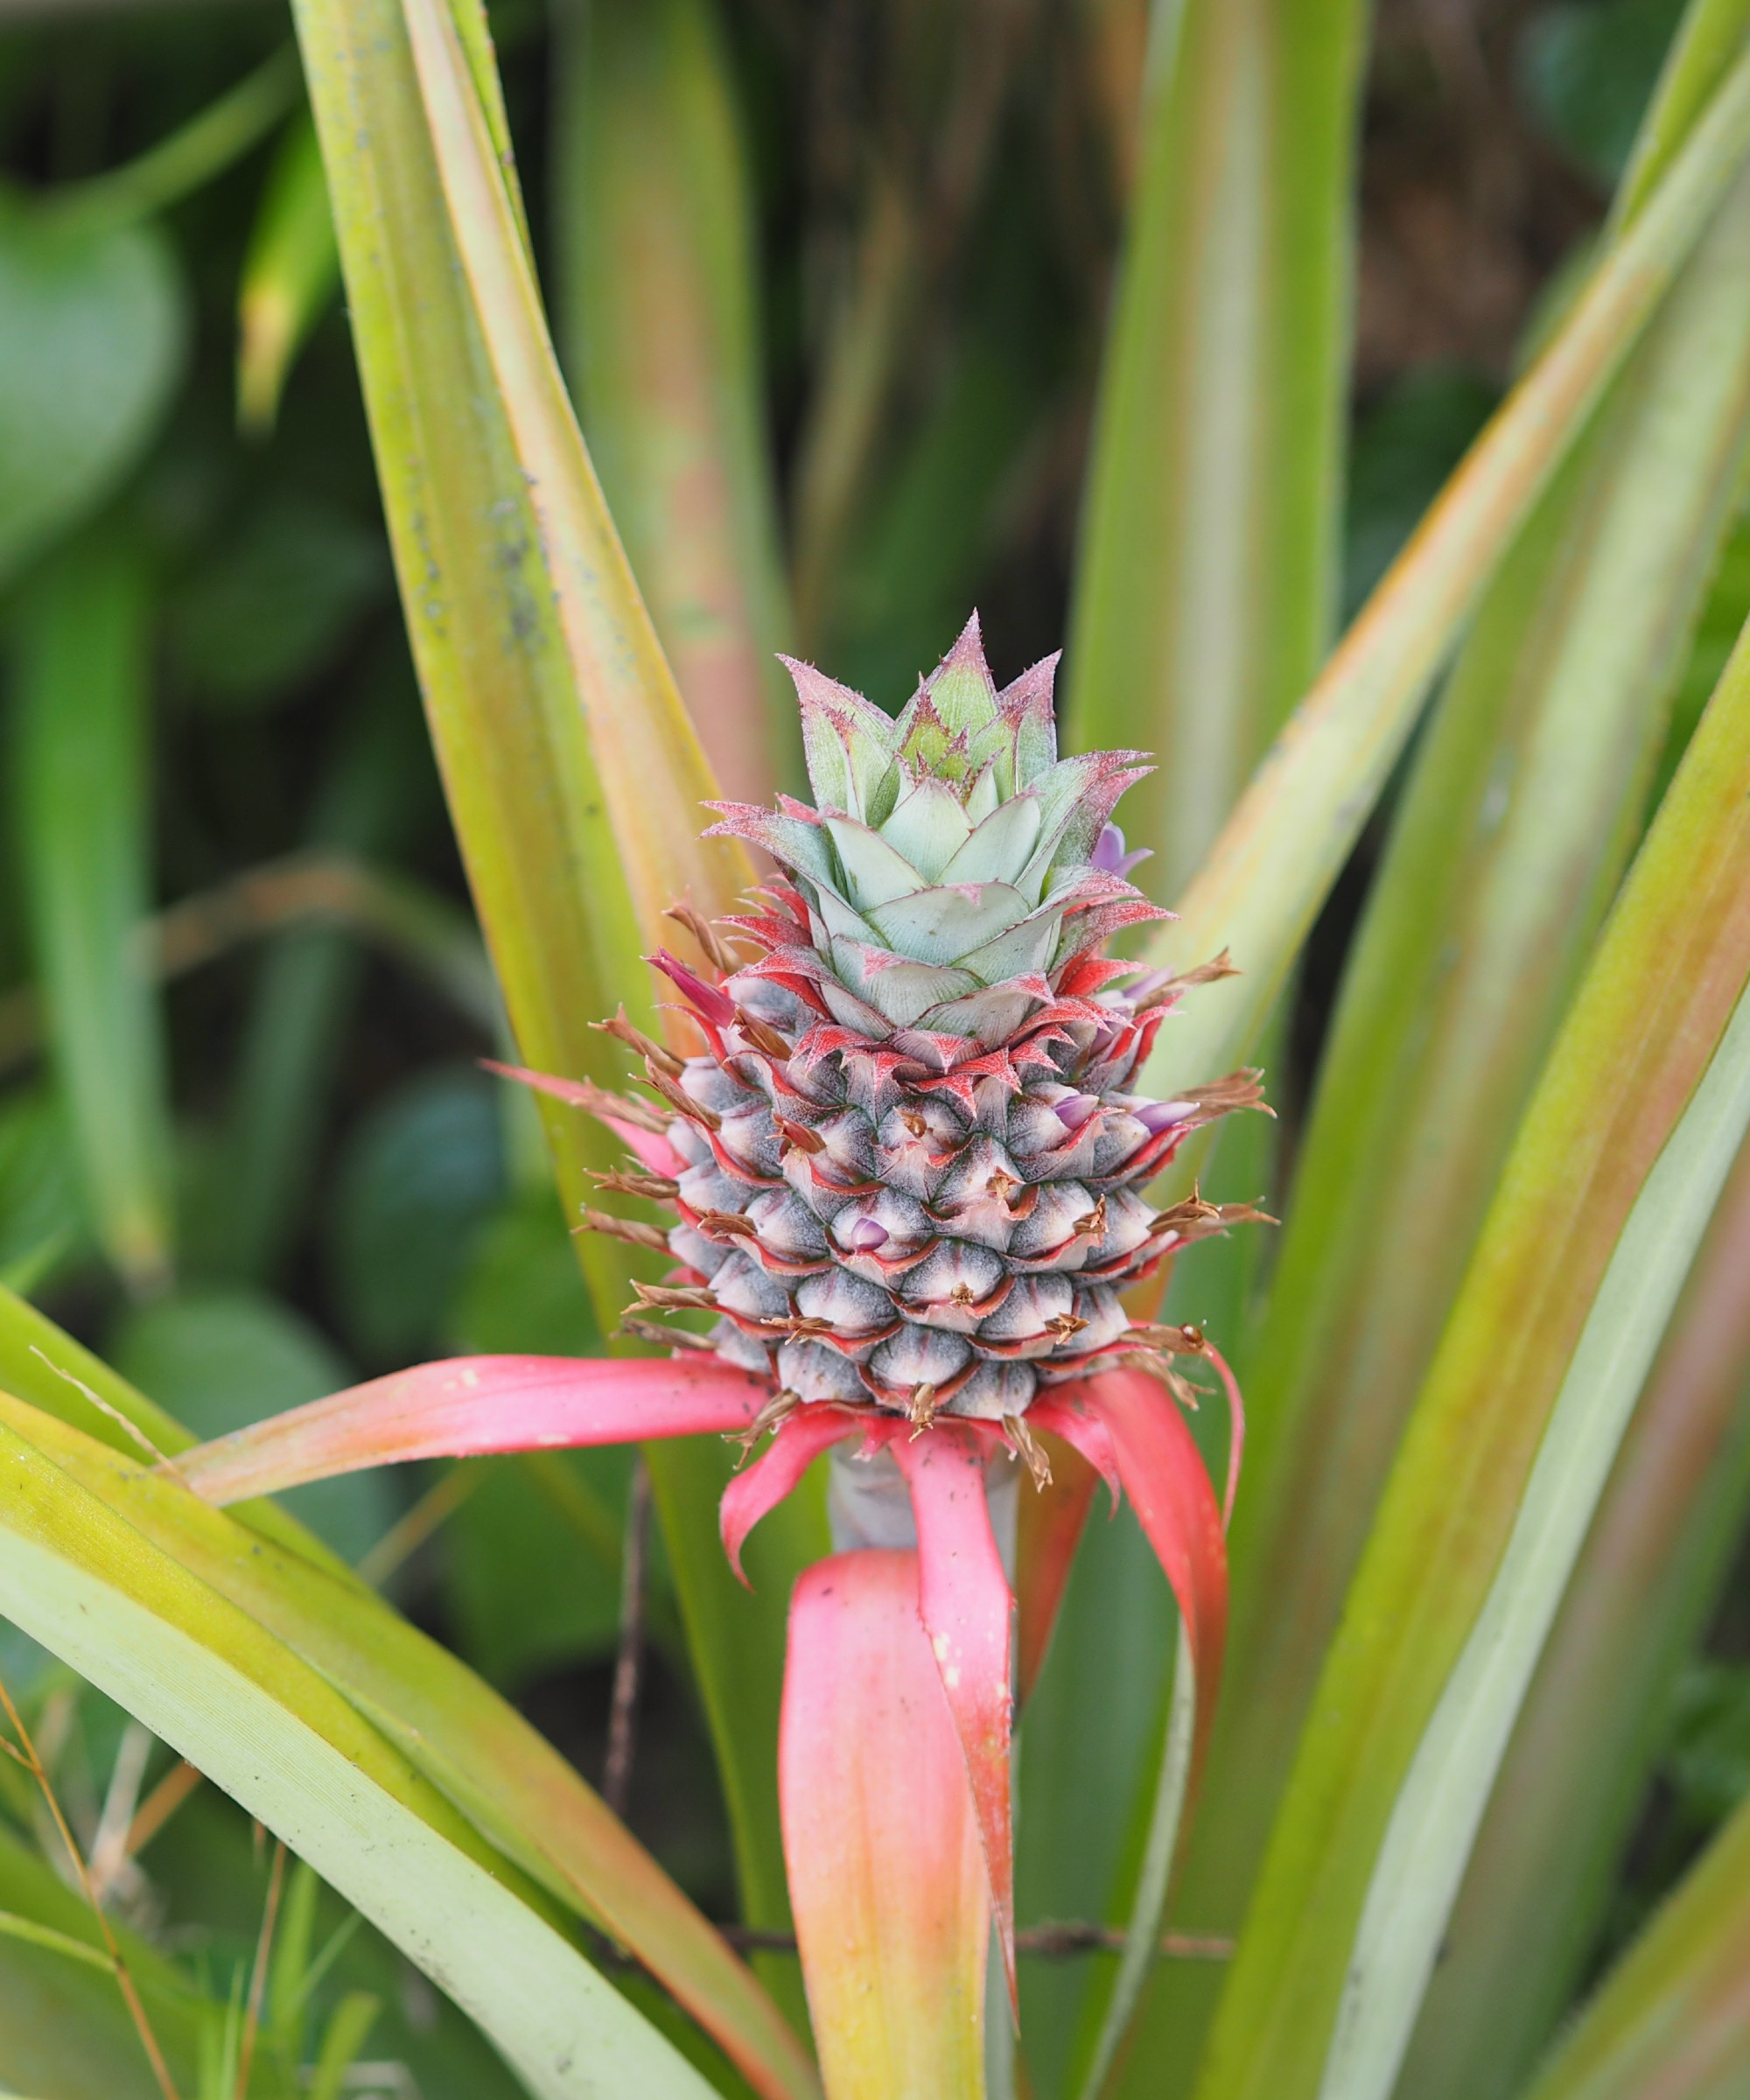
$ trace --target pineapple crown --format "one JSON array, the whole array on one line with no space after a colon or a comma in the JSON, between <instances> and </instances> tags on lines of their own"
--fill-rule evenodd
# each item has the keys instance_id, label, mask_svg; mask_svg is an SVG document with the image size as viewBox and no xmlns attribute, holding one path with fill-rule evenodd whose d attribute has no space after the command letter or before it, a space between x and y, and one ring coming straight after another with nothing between
<instances>
[{"instance_id":1,"label":"pineapple crown","mask_svg":"<svg viewBox=\"0 0 1750 2100\"><path fill-rule=\"evenodd\" d=\"M1122 927L1166 916L1124 878L1142 854L1127 854L1110 814L1124 790L1151 769L1139 752L1120 751L1060 759L1053 713L1054 654L998 691L985 661L976 612L950 651L896 718L807 665L785 659L798 691L814 807L781 795L777 810L719 802L717 830L762 845L795 884L785 902L806 915L808 945L784 942L762 967L774 977L807 980L837 1024L855 1035L922 1049L937 1063L1004 1040L1056 999L1072 964Z\"/></svg>"}]
</instances>

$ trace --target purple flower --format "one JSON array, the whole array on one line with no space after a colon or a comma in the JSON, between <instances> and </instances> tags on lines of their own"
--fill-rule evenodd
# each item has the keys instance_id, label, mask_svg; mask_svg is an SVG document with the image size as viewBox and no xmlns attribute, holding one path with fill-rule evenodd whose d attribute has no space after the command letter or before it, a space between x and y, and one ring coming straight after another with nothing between
<instances>
[{"instance_id":1,"label":"purple flower","mask_svg":"<svg viewBox=\"0 0 1750 2100\"><path fill-rule=\"evenodd\" d=\"M1100 1107L1099 1097L1084 1092L1068 1096L1053 1104L1056 1114L1069 1132L1079 1131Z\"/></svg>"},{"instance_id":2,"label":"purple flower","mask_svg":"<svg viewBox=\"0 0 1750 2100\"><path fill-rule=\"evenodd\" d=\"M1193 1113L1198 1104L1187 1100L1147 1102L1132 1112L1152 1134L1156 1134L1182 1121Z\"/></svg>"},{"instance_id":3,"label":"purple flower","mask_svg":"<svg viewBox=\"0 0 1750 2100\"><path fill-rule=\"evenodd\" d=\"M1123 877L1143 860L1151 857L1152 850L1144 848L1126 851L1124 836L1121 829L1115 823L1108 822L1103 828L1093 849L1091 864L1101 871Z\"/></svg>"},{"instance_id":4,"label":"purple flower","mask_svg":"<svg viewBox=\"0 0 1750 2100\"><path fill-rule=\"evenodd\" d=\"M847 1243L854 1252L873 1252L884 1245L890 1236L887 1229L873 1218L865 1216L857 1221L850 1229Z\"/></svg>"}]
</instances>

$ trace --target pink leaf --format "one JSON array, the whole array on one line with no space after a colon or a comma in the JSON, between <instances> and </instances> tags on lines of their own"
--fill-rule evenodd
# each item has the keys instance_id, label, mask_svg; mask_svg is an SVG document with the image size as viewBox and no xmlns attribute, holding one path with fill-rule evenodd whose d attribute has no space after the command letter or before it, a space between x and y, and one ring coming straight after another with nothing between
<instances>
[{"instance_id":1,"label":"pink leaf","mask_svg":"<svg viewBox=\"0 0 1750 2100\"><path fill-rule=\"evenodd\" d=\"M861 1424L830 1404L816 1404L798 1409L779 1429L770 1447L756 1462L731 1479L719 1504L719 1527L724 1550L738 1578L746 1584L741 1560L743 1544L756 1523L794 1489L816 1458L831 1445L861 1432Z\"/></svg>"},{"instance_id":2,"label":"pink leaf","mask_svg":"<svg viewBox=\"0 0 1750 2100\"><path fill-rule=\"evenodd\" d=\"M440 1361L379 1378L224 1436L166 1462L207 1502L220 1505L365 1467L416 1459L616 1443L745 1429L771 1395L766 1382L708 1356L654 1362L522 1356L477 1356Z\"/></svg>"},{"instance_id":3,"label":"pink leaf","mask_svg":"<svg viewBox=\"0 0 1750 2100\"><path fill-rule=\"evenodd\" d=\"M1017 1554L1018 1629L1017 1700L1024 1707L1038 1680L1099 1476L1074 1447L1046 1432L1046 1447L1052 1467L1052 1480L1037 1493L1023 1489L1020 1500Z\"/></svg>"},{"instance_id":4,"label":"pink leaf","mask_svg":"<svg viewBox=\"0 0 1750 2100\"><path fill-rule=\"evenodd\" d=\"M1121 1368L1060 1385L1034 1403L1028 1419L1060 1435L1089 1457L1108 1439L1122 1481L1179 1604L1196 1676L1196 1732L1191 1784L1194 1790L1213 1720L1226 1633L1228 1578L1222 1515L1207 1468L1176 1403L1160 1383L1142 1371Z\"/></svg>"},{"instance_id":5,"label":"pink leaf","mask_svg":"<svg viewBox=\"0 0 1750 2100\"><path fill-rule=\"evenodd\" d=\"M688 1164L664 1137L613 1113L618 1097L590 1081L573 1081L483 1058L481 1067L502 1077L511 1079L570 1106L582 1109L615 1133L649 1172L677 1179Z\"/></svg>"},{"instance_id":6,"label":"pink leaf","mask_svg":"<svg viewBox=\"0 0 1750 2100\"><path fill-rule=\"evenodd\" d=\"M919 1540L919 1608L958 1732L976 1807L1012 2000L1015 2004L1010 1742L1011 1726L1010 1625L1012 1600L991 1526L985 1491L984 1453L988 1441L970 1426L941 1421L916 1438L895 1436L890 1446L910 1488Z\"/></svg>"},{"instance_id":7,"label":"pink leaf","mask_svg":"<svg viewBox=\"0 0 1750 2100\"><path fill-rule=\"evenodd\" d=\"M1232 1370L1220 1353L1206 1342L1202 1352L1214 1365L1222 1381L1228 1407L1229 1421L1229 1441L1228 1461L1224 1488L1222 1517L1224 1534L1229 1526L1242 1466L1246 1432L1245 1414L1242 1396Z\"/></svg>"},{"instance_id":8,"label":"pink leaf","mask_svg":"<svg viewBox=\"0 0 1750 2100\"><path fill-rule=\"evenodd\" d=\"M1078 1404L1074 1397L1088 1382L1078 1381L1047 1389L1040 1394L1030 1407L1026 1419L1031 1426L1052 1432L1065 1439L1096 1472L1111 1496L1110 1514L1116 1514L1123 1487L1112 1440L1103 1421Z\"/></svg>"},{"instance_id":9,"label":"pink leaf","mask_svg":"<svg viewBox=\"0 0 1750 2100\"><path fill-rule=\"evenodd\" d=\"M836 1556L804 1571L793 1595L780 1740L780 1791L786 1861L809 2007L829 2100L983 2099L984 1987L989 1932L988 1888L964 1760L931 1648L918 1621L919 1561L912 1552L865 1550Z\"/></svg>"}]
</instances>

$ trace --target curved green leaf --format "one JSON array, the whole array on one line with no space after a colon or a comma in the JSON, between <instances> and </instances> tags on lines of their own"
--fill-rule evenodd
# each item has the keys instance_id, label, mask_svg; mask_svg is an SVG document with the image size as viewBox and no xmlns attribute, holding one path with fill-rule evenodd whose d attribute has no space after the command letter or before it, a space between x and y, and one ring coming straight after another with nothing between
<instances>
[{"instance_id":1,"label":"curved green leaf","mask_svg":"<svg viewBox=\"0 0 1750 2100\"><path fill-rule=\"evenodd\" d=\"M1750 1802L1733 1817L1607 1978L1530 2088L1525 2100L1729 2100L1750 2077Z\"/></svg>"},{"instance_id":2,"label":"curved green leaf","mask_svg":"<svg viewBox=\"0 0 1750 2100\"><path fill-rule=\"evenodd\" d=\"M349 1703L271 1634L200 1579L122 1514L134 1508L170 1540L198 1540L220 1559L251 1557L248 1536L181 1489L18 1401L0 1394L0 1610L138 1718L282 1838L475 2018L541 2100L620 2100L627 2092L702 2100L710 2089L528 1901L467 1823Z\"/></svg>"},{"instance_id":3,"label":"curved green leaf","mask_svg":"<svg viewBox=\"0 0 1750 2100\"><path fill-rule=\"evenodd\" d=\"M1669 49L1652 101L1642 119L1628 164L1624 171L1613 206L1613 220L1618 227L1627 222L1644 206L1721 82L1741 53L1750 21L1750 6L1746 0L1690 0Z\"/></svg>"},{"instance_id":4,"label":"curved green leaf","mask_svg":"<svg viewBox=\"0 0 1750 2100\"><path fill-rule=\"evenodd\" d=\"M296 102L298 70L290 46L282 46L242 80L131 162L50 193L41 207L46 221L86 232L129 226L162 212L213 180L266 136Z\"/></svg>"},{"instance_id":5,"label":"curved green leaf","mask_svg":"<svg viewBox=\"0 0 1750 2100\"><path fill-rule=\"evenodd\" d=\"M89 1209L108 1254L136 1290L152 1290L166 1281L172 1253L171 1131L162 1018L142 939L151 899L148 581L142 558L122 544L91 541L69 549L37 580L24 610L19 683L20 746L17 790L38 972L47 1005L55 1062L76 1140Z\"/></svg>"},{"instance_id":6,"label":"curved green leaf","mask_svg":"<svg viewBox=\"0 0 1750 2100\"><path fill-rule=\"evenodd\" d=\"M169 1529L152 1536L198 1576L329 1681L506 1855L564 1905L612 1931L706 2026L769 2100L811 2100L817 2090L804 2052L746 1970L558 1754L454 1656L400 1618L270 1502L251 1502L234 1511L238 1536L172 1522L181 1501L125 1503L129 1521L143 1526L163 1516ZM190 1446L189 1436L28 1306L0 1293L0 1388L22 1394L136 1462L143 1457L116 1418L136 1423L157 1448L173 1455ZM80 1476L94 1493L106 1494L112 1473L87 1467ZM762 1570L755 1541L749 1564Z\"/></svg>"},{"instance_id":7,"label":"curved green leaf","mask_svg":"<svg viewBox=\"0 0 1750 2100\"><path fill-rule=\"evenodd\" d=\"M167 245L155 229L137 226L80 229L0 196L0 308L7 320L0 347L0 584L107 498L154 436L180 369L186 329L182 290Z\"/></svg>"},{"instance_id":8,"label":"curved green leaf","mask_svg":"<svg viewBox=\"0 0 1750 2100\"><path fill-rule=\"evenodd\" d=\"M490 149L479 166L486 117L473 100L457 116L485 238L505 242L511 279L499 319L534 363L544 435L570 450L558 466L526 457L497 380L461 253L396 0L306 0L298 22L346 279L349 311L410 636L458 836L522 1058L537 1068L618 1084L623 1065L615 1046L591 1026L621 1002L648 1020L654 1006L641 960L662 906L686 886L685 852L710 784L696 758L648 762L629 775L612 770L615 738L598 736L604 720L623 716L626 735L662 716L664 737L685 748L688 734L622 557L615 548L580 597L530 494L569 475L570 511L588 510L594 487L556 376L541 369L545 338L534 312L516 218ZM617 1149L582 1117L542 1104L569 1208L584 1199L586 1165L607 1168ZM625 1271L612 1248L584 1242L594 1284L617 1313ZM650 896L628 874L656 856L662 870ZM596 638L587 662L574 656L566 619ZM697 900L706 909L719 901L715 879Z\"/></svg>"},{"instance_id":9,"label":"curved green leaf","mask_svg":"<svg viewBox=\"0 0 1750 2100\"><path fill-rule=\"evenodd\" d=\"M1479 1249L1400 1453L1318 1694L1219 2016L1199 2091L1205 2098L1365 2096L1388 2090L1501 1749L1625 1420L1740 1136L1730 1119L1750 1110L1739 1052L1750 1045L1750 1014L1726 1029L1750 964L1750 640L1741 640L1622 893L1521 1128ZM1519 1651L1494 1679L1486 1635L1500 1620ZM1481 1684L1469 1707L1452 1686ZM1485 1738L1463 1744L1466 1713Z\"/></svg>"},{"instance_id":10,"label":"curved green leaf","mask_svg":"<svg viewBox=\"0 0 1750 2100\"><path fill-rule=\"evenodd\" d=\"M1352 165L1367 10L1351 0L1193 0L1182 11L1170 74L1153 96L1102 391L1071 634L1068 724L1075 749L1144 746L1159 766L1128 798L1126 824L1158 855L1159 879L1175 893L1194 871L1264 746L1310 682L1326 643L1336 597L1335 562L1349 318Z\"/></svg>"},{"instance_id":11,"label":"curved green leaf","mask_svg":"<svg viewBox=\"0 0 1750 2100\"><path fill-rule=\"evenodd\" d=\"M1256 1034L1408 735L1427 688L1518 528L1542 494L1707 223L1750 143L1750 56L1740 60L1643 210L1604 255L1566 322L1484 432L1418 533L1380 584L1266 758L1181 903L1180 919L1149 944L1151 962L1185 968L1228 947L1242 975L1204 988L1180 1026L1164 1033L1142 1083L1165 1093L1236 1062Z\"/></svg>"},{"instance_id":12,"label":"curved green leaf","mask_svg":"<svg viewBox=\"0 0 1750 2100\"><path fill-rule=\"evenodd\" d=\"M741 851L698 844L699 805L712 787L595 483L550 351L504 168L489 52L437 5L381 0L299 0L298 24L336 217L354 335L413 648L457 831L522 1060L547 1071L619 1083L622 1057L593 1025L621 1001L654 1027L657 1015L641 953L667 935L659 914L686 892L704 912L721 911L750 874ZM756 1594L734 1583L716 1542L715 1508L732 1454L703 1446L652 1450L652 1484L731 1810L745 1904L757 1923L786 1919L774 1747L788 1589L796 1570L826 1545L823 1497L797 1498L770 1525ZM586 1199L586 1168L613 1166L619 1146L588 1117L542 1100L568 1214ZM626 1303L627 1250L600 1235L578 1242L605 1330ZM408 24L418 25L422 72L416 72Z\"/></svg>"},{"instance_id":13,"label":"curved green leaf","mask_svg":"<svg viewBox=\"0 0 1750 2100\"><path fill-rule=\"evenodd\" d=\"M1684 275L1497 576L1425 734L1349 960L1296 1174L1270 1306L1248 1380L1255 1453L1235 1531L1236 1645L1218 1754L1184 1883L1182 1914L1208 1930L1236 1928L1313 1687L1398 1441L1459 1287L1503 1157L1634 837L1677 664L1740 485L1750 430L1750 180L1741 176Z\"/></svg>"},{"instance_id":14,"label":"curved green leaf","mask_svg":"<svg viewBox=\"0 0 1750 2100\"><path fill-rule=\"evenodd\" d=\"M1124 802L1126 831L1156 854L1144 879L1164 896L1180 891L1326 650L1334 612L1350 317L1353 166L1368 10L1345 0L1196 0L1154 13L1151 60L1158 78L1143 101L1142 160L1101 385L1068 648L1068 737L1076 748L1141 745L1159 762ZM1029 1730L1061 1746L1062 1770L1023 1762L1022 1872L1043 1914L1125 1915L1136 1890L1159 1899L1166 1861L1144 1868L1151 1804L1172 1797L1171 1770L1150 1768L1131 1815L1133 1862L1120 1858L1118 1803L1135 1798L1138 1737L1166 1698L1172 1646L1152 1625L1153 1571L1119 1532L1094 1547L1109 1564L1102 1584L1072 1587L1064 1642L1106 1646L1123 1620L1141 1650L1126 1670L1123 1718L1088 1731L1068 1664L1047 1675ZM1027 2048L1046 2084L1081 2012L1080 2064L1115 2054L1103 1963L1032 1973ZM1197 1255L1176 1283L1225 1349L1239 1346L1241 1278L1256 1262L1254 1235ZM1124 2054L1129 2077L1152 2096L1185 2090L1196 2052L1176 1976L1173 2007ZM1255 1195L1270 1179L1270 1124L1224 1143L1218 1186ZM1125 10L1081 10L1083 36L1119 32ZM1209 1980L1182 1978L1207 2018ZM1118 1995L1132 2005L1141 1977L1125 1977Z\"/></svg>"},{"instance_id":15,"label":"curved green leaf","mask_svg":"<svg viewBox=\"0 0 1750 2100\"><path fill-rule=\"evenodd\" d=\"M1390 2090L1507 1741L1648 1370L1735 1151L1750 1124L1750 1004L1741 1004L1714 1058L1631 1210L1557 1397L1494 1582L1399 1791L1356 1931L1341 2013L1326 2062L1323 2092L1382 2100Z\"/></svg>"},{"instance_id":16,"label":"curved green leaf","mask_svg":"<svg viewBox=\"0 0 1750 2100\"><path fill-rule=\"evenodd\" d=\"M1742 1148L1662 1354L1639 1404L1548 1642L1489 1802L1399 2082L1419 2100L1512 2100L1568 2006L1606 1913L1652 1767L1666 1740L1675 1688L1740 1543L1750 1492L1750 1147Z\"/></svg>"},{"instance_id":17,"label":"curved green leaf","mask_svg":"<svg viewBox=\"0 0 1750 2100\"><path fill-rule=\"evenodd\" d=\"M451 228L550 578L558 631L606 808L593 814L612 841L612 864L646 941L663 932L668 906L684 896L708 914L732 908L752 879L751 864L738 840L700 836L703 809L716 787L610 519L559 374L515 210L463 37L446 0L402 0L402 11Z\"/></svg>"}]
</instances>

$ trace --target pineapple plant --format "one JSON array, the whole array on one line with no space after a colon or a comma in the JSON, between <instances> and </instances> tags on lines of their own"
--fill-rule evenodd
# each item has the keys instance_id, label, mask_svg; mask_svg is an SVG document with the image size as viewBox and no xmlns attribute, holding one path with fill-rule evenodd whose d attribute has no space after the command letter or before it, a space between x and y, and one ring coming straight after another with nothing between
<instances>
[{"instance_id":1,"label":"pineapple plant","mask_svg":"<svg viewBox=\"0 0 1750 2100\"><path fill-rule=\"evenodd\" d=\"M785 798L778 811L720 803L721 829L764 849L784 878L762 890L763 910L729 920L726 935L760 952L738 962L717 930L684 914L723 974L710 983L665 950L655 957L708 1046L686 1060L617 1019L670 1117L609 1101L601 1113L638 1133L644 1172L608 1178L617 1192L656 1198L678 1214L665 1242L678 1267L669 1284L642 1287L634 1321L679 1310L715 1313L707 1347L773 1385L762 1429L812 1404L898 1412L922 1430L940 1413L999 1424L1035 1469L1045 1464L1025 1419L1040 1390L1118 1362L1207 1344L1130 1317L1121 1297L1180 1248L1257 1213L1194 1197L1159 1209L1144 1193L1192 1130L1259 1100L1257 1073L1242 1069L1178 1100L1148 1100L1129 1090L1162 1024L1186 986L1228 969L1224 957L1177 977L1102 956L1114 932L1167 916L1126 878L1138 860L1110 819L1120 794L1147 768L1135 752L1058 758L1048 659L998 692L985 662L976 618L896 719L807 666L794 663L816 808ZM591 1225L646 1242L649 1230L591 1210Z\"/></svg>"},{"instance_id":2,"label":"pineapple plant","mask_svg":"<svg viewBox=\"0 0 1750 2100\"><path fill-rule=\"evenodd\" d=\"M1433 2100L1712 2090L1740 2079L1750 1808L1726 1825L1591 2009L1563 2029L1656 1712L1743 1516L1728 1464L1684 1478L1696 1428L1736 1404L1684 1343L1729 1325L1741 1362L1744 1166L1750 1158L1750 643L1714 682L1740 618L1750 17L1743 0L1690 0L1609 222L1497 416L1332 648L1362 9L1193 0L1152 39L1138 9L1088 12L1131 38L1131 184L1067 622L1074 676L1060 759L1051 662L999 691L975 623L896 718L802 663L801 737L765 720L784 639L877 695L934 658L950 612L1000 584L914 543L945 598L925 628L859 582L871 458L926 403L928 229L878 155L870 208L798 442L797 626L760 444L752 259L732 205L737 93L706 0L561 8L563 377L534 266L548 195L527 208L483 13L444 0L298 0L321 165L297 162L331 282L338 248L409 637L517 1071L539 1103L596 1315L647 1352L593 1358L464 1355L391 1374L204 1447L27 1305L0 1293L0 1606L290 1842L491 2035L541 2100ZM721 1777L756 1973L535 1731L364 1582L255 1497L392 1460L637 1441L624 1595L642 1581L644 1485ZM1273 1166L1270 1124L1238 1118L1208 1174L1224 1196L1270 1188L1290 1226L1278 1264L1205 1200L1200 1127L1261 1106L1258 1074L1306 1102L1305 1136ZM1326 1040L1281 1012L1308 934L1347 864L1368 892ZM63 690L92 684L77 652L40 650L38 788L99 778ZM1184 1416L1203 1357L1224 1383L1226 1469ZM1237 1353L1262 1427L1230 1544ZM652 2020L570 1922L611 1938L668 1994ZM1670 696L1707 577L1730 615ZM77 578L54 632L95 634L105 572ZM444 1475L388 1543L402 1545L480 1476ZM109 1110L141 1090L75 1087L106 1169ZM906 131L963 145L920 75ZM994 75L976 10L954 67L983 96ZM1073 1577L1100 1474L1138 1522L1091 1532ZM1019 2038L986 1980L994 1914ZM720 802L799 786L804 744L814 805ZM1390 839L1368 886L1360 830L1376 809ZM1017 1933L1009 1804L1026 1787ZM119 972L135 966L117 914L94 931Z\"/></svg>"},{"instance_id":3,"label":"pineapple plant","mask_svg":"<svg viewBox=\"0 0 1750 2100\"><path fill-rule=\"evenodd\" d=\"M898 1523L836 1479L834 1558L804 1572L793 1609L791 1656L819 1648L818 1613L848 1593L878 1666L910 1648L921 1625L946 1704L945 1759L920 1751L913 1697L884 1720L856 1683L825 1697L788 1678L780 1767L786 1847L808 1994L823 2054L845 2090L862 2075L834 1993L855 1997L935 1908L967 1912L929 1880L872 1922L872 1946L844 1948L837 1893L858 1853L819 1812L821 1738L870 1736L896 1771L919 1758L976 1830L984 1888L1015 2003L1011 1746L1013 1520L1002 1466L1022 1464L1040 1493L1053 1484L1046 1432L1131 1498L1184 1614L1196 1712L1194 1768L1207 1746L1226 1619L1223 1535L1244 1438L1241 1396L1225 1361L1200 1329L1136 1318L1120 1293L1146 1284L1180 1248L1263 1214L1191 1195L1158 1209L1143 1194L1194 1130L1261 1102L1259 1073L1248 1068L1170 1101L1145 1099L1130 1084L1183 991L1231 970L1225 956L1178 975L1102 955L1112 934L1167 916L1126 878L1136 861L1110 816L1146 762L1134 751L1058 758L1049 659L998 691L974 619L897 718L804 665L793 663L816 806L714 804L723 832L764 849L778 875L716 925L683 901L670 912L697 943L708 976L664 949L651 957L705 1047L684 1057L618 1015L600 1026L640 1056L654 1102L521 1067L494 1068L596 1117L627 1145L634 1165L597 1174L601 1193L656 1201L676 1214L667 1230L585 1204L581 1224L674 1264L662 1283L636 1283L626 1328L670 1351L668 1360L452 1359L391 1375L214 1440L175 1462L181 1482L216 1504L393 1460L720 1432L761 1456L734 1476L722 1499L722 1541L738 1575L746 1536L828 1450L850 1446L912 1501ZM1231 1415L1225 1511L1179 1410L1197 1400L1173 1357L1207 1357L1222 1380ZM980 2033L980 1992L923 1984L933 2037ZM875 1636L895 1578L914 1606ZM982 1978L986 1940L972 1938L969 1970ZM1088 1505L1069 1502L1069 1546ZM710 1313L706 1334L668 1323Z\"/></svg>"}]
</instances>

